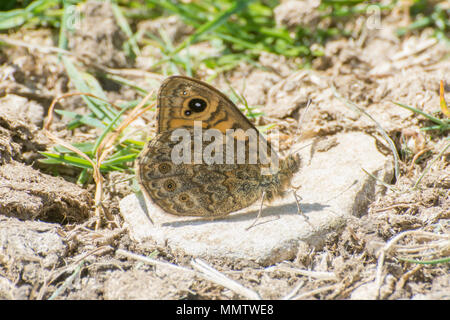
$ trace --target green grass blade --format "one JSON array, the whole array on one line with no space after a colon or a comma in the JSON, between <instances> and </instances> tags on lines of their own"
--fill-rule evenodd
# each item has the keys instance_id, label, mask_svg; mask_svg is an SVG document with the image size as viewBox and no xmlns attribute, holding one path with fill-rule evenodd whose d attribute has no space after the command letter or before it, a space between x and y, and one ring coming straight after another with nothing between
<instances>
[{"instance_id":1,"label":"green grass blade","mask_svg":"<svg viewBox=\"0 0 450 320\"><path fill-rule=\"evenodd\" d=\"M89 142L85 142L81 143L75 143L72 145L82 152L88 155L89 157L89 153L91 153L93 145L93 143ZM63 146L62 146L56 145L58 146L53 147L53 149L55 152L62 153L75 154L73 151L68 149Z\"/></svg>"},{"instance_id":2,"label":"green grass blade","mask_svg":"<svg viewBox=\"0 0 450 320\"><path fill-rule=\"evenodd\" d=\"M55 110L55 113L66 117L75 119L75 120L81 124L85 124L86 125L103 129L107 127L104 123L97 119L88 115L81 115L77 113L65 110ZM72 129L73 124L72 122L68 125L68 129Z\"/></svg>"},{"instance_id":3,"label":"green grass blade","mask_svg":"<svg viewBox=\"0 0 450 320\"><path fill-rule=\"evenodd\" d=\"M56 154L48 152L41 152L39 153L50 159L54 160L53 164L65 164L84 169L92 169L91 163L85 159L65 154ZM123 171L123 168L118 167L114 166L106 166L102 164L100 167L100 171L111 171L118 170ZM50 161L45 161L46 159L41 160L45 163L50 163Z\"/></svg>"},{"instance_id":4,"label":"green grass blade","mask_svg":"<svg viewBox=\"0 0 450 320\"><path fill-rule=\"evenodd\" d=\"M121 157L117 157L112 159L105 160L103 163L103 165L108 166L113 165L122 164L134 161L137 158L138 154L129 154Z\"/></svg>"},{"instance_id":5,"label":"green grass blade","mask_svg":"<svg viewBox=\"0 0 450 320\"><path fill-rule=\"evenodd\" d=\"M126 18L125 17L122 12L118 5L113 3L112 6L113 13L120 28L126 35L128 38L128 42L132 51L132 53L134 57L140 55L140 52L139 47L134 36Z\"/></svg>"},{"instance_id":6,"label":"green grass blade","mask_svg":"<svg viewBox=\"0 0 450 320\"><path fill-rule=\"evenodd\" d=\"M143 88L139 86L133 82L127 79L117 75L107 74L103 74L104 78L113 81L122 85L125 85L131 88L136 90L137 92L143 96L146 96L149 92Z\"/></svg>"},{"instance_id":7,"label":"green grass blade","mask_svg":"<svg viewBox=\"0 0 450 320\"><path fill-rule=\"evenodd\" d=\"M202 22L201 21L197 12L193 12L189 10L184 6L178 5L175 4L170 1L164 0L163 1L159 0L146 0L147 3L151 3L155 5L155 6L159 6L182 17L188 22L189 22L194 25L198 25Z\"/></svg>"},{"instance_id":8,"label":"green grass blade","mask_svg":"<svg viewBox=\"0 0 450 320\"><path fill-rule=\"evenodd\" d=\"M401 258L399 257L398 259L402 261L418 264L431 265L443 263L450 263L450 257L441 258L437 259L429 260L422 261L424 260L417 260L413 259Z\"/></svg>"},{"instance_id":9,"label":"green grass blade","mask_svg":"<svg viewBox=\"0 0 450 320\"><path fill-rule=\"evenodd\" d=\"M68 57L64 56L63 55L62 60L70 79L71 79L76 87L80 92L90 93L91 91L89 87L84 80L82 75L76 68L73 64ZM105 113L100 104L93 98L85 96L82 96L86 103L89 109L94 113L96 117L102 120L108 117L107 113Z\"/></svg>"},{"instance_id":10,"label":"green grass blade","mask_svg":"<svg viewBox=\"0 0 450 320\"><path fill-rule=\"evenodd\" d=\"M91 175L88 169L83 169L80 173L77 180L77 184L80 185L85 185L87 181L88 181L91 176L92 178L92 173Z\"/></svg>"},{"instance_id":11,"label":"green grass blade","mask_svg":"<svg viewBox=\"0 0 450 320\"><path fill-rule=\"evenodd\" d=\"M146 142L140 141L129 139L126 140L122 142L127 145L133 145L137 147L138 149L142 149L145 146Z\"/></svg>"},{"instance_id":12,"label":"green grass blade","mask_svg":"<svg viewBox=\"0 0 450 320\"><path fill-rule=\"evenodd\" d=\"M80 168L87 169L92 169L92 166L90 162L82 158L65 154L57 154L46 152L41 152L39 153L50 159L56 160L61 164L66 164Z\"/></svg>"},{"instance_id":13,"label":"green grass blade","mask_svg":"<svg viewBox=\"0 0 450 320\"><path fill-rule=\"evenodd\" d=\"M450 128L449 125L450 124L448 124L444 126L438 125L432 126L420 128L421 131L425 131L438 130L445 131Z\"/></svg>"},{"instance_id":14,"label":"green grass blade","mask_svg":"<svg viewBox=\"0 0 450 320\"><path fill-rule=\"evenodd\" d=\"M22 9L17 9L6 12L0 12L0 30L7 30L18 27L25 23L30 16L30 14L26 11Z\"/></svg>"},{"instance_id":15,"label":"green grass blade","mask_svg":"<svg viewBox=\"0 0 450 320\"><path fill-rule=\"evenodd\" d=\"M449 125L445 123L445 122L427 113L423 112L423 111L407 105L401 103L395 102L392 101L392 103L409 110L413 112L421 115L425 117L429 120L439 125L445 127Z\"/></svg>"},{"instance_id":16,"label":"green grass blade","mask_svg":"<svg viewBox=\"0 0 450 320\"><path fill-rule=\"evenodd\" d=\"M115 118L111 121L107 127L96 141L92 150L93 154L95 154L100 144L109 132L112 130L116 123L120 118L123 114L124 112L128 110L128 108L124 108L117 114Z\"/></svg>"},{"instance_id":17,"label":"green grass blade","mask_svg":"<svg viewBox=\"0 0 450 320\"><path fill-rule=\"evenodd\" d=\"M89 88L89 92L102 99L106 101L99 101L98 104L99 107L107 116L110 119L114 118L117 114L119 112L111 108L109 104L106 102L108 99L100 84L95 77L88 73L83 73L83 78L86 84Z\"/></svg>"},{"instance_id":18,"label":"green grass blade","mask_svg":"<svg viewBox=\"0 0 450 320\"><path fill-rule=\"evenodd\" d=\"M68 33L67 26L69 18L69 16L68 18L69 12L68 6L66 0L63 0L63 13L61 17L61 26L59 32L58 46L60 49L67 50L68 46L67 31ZM59 58L61 55L61 53L59 53Z\"/></svg>"},{"instance_id":19,"label":"green grass blade","mask_svg":"<svg viewBox=\"0 0 450 320\"><path fill-rule=\"evenodd\" d=\"M355 111L364 115L374 122L377 127L379 132L384 138L389 145L391 149L394 159L394 172L396 180L398 180L400 174L399 163L399 156L396 148L394 143L387 133L378 121L371 116L371 115L351 101L341 96L334 85L332 85L332 89L334 93L334 96L344 103L345 106Z\"/></svg>"},{"instance_id":20,"label":"green grass blade","mask_svg":"<svg viewBox=\"0 0 450 320\"><path fill-rule=\"evenodd\" d=\"M185 48L190 44L195 42L199 37L208 32L211 32L220 26L227 21L230 16L241 11L245 9L249 3L254 0L239 0L235 2L230 8L219 14L213 19L207 22L202 25L190 36L173 52L174 54L179 52Z\"/></svg>"},{"instance_id":21,"label":"green grass blade","mask_svg":"<svg viewBox=\"0 0 450 320\"><path fill-rule=\"evenodd\" d=\"M30 3L26 8L22 9L15 9L5 12L0 12L0 30L6 30L22 26L23 24L39 15L47 9L55 6L59 4L61 0L37 0Z\"/></svg>"}]
</instances>

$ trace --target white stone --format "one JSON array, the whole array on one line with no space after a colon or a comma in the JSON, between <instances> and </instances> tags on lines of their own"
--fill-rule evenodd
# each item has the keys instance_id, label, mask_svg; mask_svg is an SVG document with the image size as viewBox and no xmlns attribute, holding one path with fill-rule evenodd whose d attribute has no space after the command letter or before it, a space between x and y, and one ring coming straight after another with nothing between
<instances>
[{"instance_id":1,"label":"white stone","mask_svg":"<svg viewBox=\"0 0 450 320\"><path fill-rule=\"evenodd\" d=\"M325 152L314 151L314 144L300 151L303 163L301 171L293 178L293 185L302 185L298 192L301 197L301 207L308 220L297 212L297 206L293 194L289 193L282 199L264 207L262 216L255 226L246 231L257 215L260 203L256 203L252 206L232 214L225 218L211 221L204 219L174 216L166 213L150 201L144 201L143 196L129 195L120 202L120 208L133 240L140 242L151 240L162 246L166 245L176 252L206 259L220 260L235 263L243 263L251 261L264 266L295 258L300 248L304 248L304 242L319 249L324 243L328 234L345 226L346 217L352 215L361 216L367 211L367 207L376 192L376 181L361 170L362 168L384 180L392 178L392 166L390 158L379 153L375 145L375 139L363 133L345 133L335 135L336 143L330 144L330 148ZM147 211L154 223L153 225L146 213Z\"/></svg>"},{"instance_id":2,"label":"white stone","mask_svg":"<svg viewBox=\"0 0 450 320\"><path fill-rule=\"evenodd\" d=\"M362 285L355 289L352 293L350 299L353 300L373 300L377 299L377 292L376 285L374 282L370 282Z\"/></svg>"}]
</instances>

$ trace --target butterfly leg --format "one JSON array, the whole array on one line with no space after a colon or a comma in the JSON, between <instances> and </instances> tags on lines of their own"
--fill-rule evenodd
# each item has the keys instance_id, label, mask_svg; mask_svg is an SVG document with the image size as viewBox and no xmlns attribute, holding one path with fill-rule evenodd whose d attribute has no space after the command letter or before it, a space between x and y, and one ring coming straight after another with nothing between
<instances>
[{"instance_id":1,"label":"butterfly leg","mask_svg":"<svg viewBox=\"0 0 450 320\"><path fill-rule=\"evenodd\" d=\"M305 215L301 209L300 202L302 200L301 196L297 194L299 187L293 187L292 191L296 201L297 207L297 213L301 215L306 219L304 220L309 220L309 218Z\"/></svg>"},{"instance_id":2,"label":"butterfly leg","mask_svg":"<svg viewBox=\"0 0 450 320\"><path fill-rule=\"evenodd\" d=\"M265 195L265 193L267 192L263 191L262 196L260 207L257 217L256 217L251 225L245 229L246 231L250 229L254 226L255 226L256 223L260 217L262 213L262 211Z\"/></svg>"}]
</instances>

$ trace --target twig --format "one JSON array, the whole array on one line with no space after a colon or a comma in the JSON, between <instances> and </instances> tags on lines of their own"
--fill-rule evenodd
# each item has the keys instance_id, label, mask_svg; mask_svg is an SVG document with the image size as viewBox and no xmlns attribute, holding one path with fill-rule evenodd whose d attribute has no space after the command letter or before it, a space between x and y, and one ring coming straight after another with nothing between
<instances>
[{"instance_id":1,"label":"twig","mask_svg":"<svg viewBox=\"0 0 450 320\"><path fill-rule=\"evenodd\" d=\"M121 108L114 104L109 102L108 101L93 94L89 93L75 92L71 92L73 93L68 93L58 97L54 98L48 110L47 118L42 129L49 130L49 127L53 120L53 115L54 115L53 111L55 107L57 102L66 98L80 95L92 97L94 98L110 104L116 108L120 110Z\"/></svg>"},{"instance_id":2,"label":"twig","mask_svg":"<svg viewBox=\"0 0 450 320\"><path fill-rule=\"evenodd\" d=\"M40 289L37 295L35 300L42 300L48 287L48 278L50 277L44 274L44 279L43 284ZM50 276L55 270L56 265L54 264L50 273ZM13 299L15 298L10 298Z\"/></svg>"},{"instance_id":3,"label":"twig","mask_svg":"<svg viewBox=\"0 0 450 320\"><path fill-rule=\"evenodd\" d=\"M418 44L412 48L408 47L402 51L396 54L392 57L392 61L396 61L412 56L421 52L437 44L438 42L435 38L431 38L429 39L424 41Z\"/></svg>"},{"instance_id":4,"label":"twig","mask_svg":"<svg viewBox=\"0 0 450 320\"><path fill-rule=\"evenodd\" d=\"M53 120L53 111L55 106L58 101L71 96L82 95L93 97L102 101L109 102L90 93L78 93L80 92L71 93L55 98L49 108L48 112L48 116L43 128L45 134L52 140L77 154L90 163L93 169L93 177L96 184L96 187L94 203L96 220L96 230L100 224L103 194L103 178L101 174L100 169L102 163L110 152L113 150L114 146L113 144L122 131L133 121L145 111L154 106L154 103L144 108L145 104L149 100L153 93L153 89L149 94L144 97L139 104L135 107L127 118L120 124L118 128L113 131L108 133L106 137L101 142L96 151L95 157L96 155L95 161L89 158L87 155L77 148L57 137L48 130ZM105 215L107 214L107 210L102 210ZM109 103L118 109L119 109L115 104ZM114 220L110 217L106 217L111 221Z\"/></svg>"},{"instance_id":5,"label":"twig","mask_svg":"<svg viewBox=\"0 0 450 320\"><path fill-rule=\"evenodd\" d=\"M431 167L443 154L450 146L450 143L448 143L444 149L436 156L424 170L423 172L415 184L414 183L413 190L416 189L419 184L425 175L430 169Z\"/></svg>"},{"instance_id":6,"label":"twig","mask_svg":"<svg viewBox=\"0 0 450 320\"><path fill-rule=\"evenodd\" d=\"M381 208L373 211L376 213L378 213L386 211L397 208L408 208L415 205L418 205L418 203L400 203L393 205L383 208Z\"/></svg>"},{"instance_id":7,"label":"twig","mask_svg":"<svg viewBox=\"0 0 450 320\"><path fill-rule=\"evenodd\" d=\"M295 268L292 268L284 266L273 266L275 267L266 268L265 271L279 271L288 272L300 275L318 279L323 280L330 280L337 281L338 279L336 275L332 272L327 272L313 271Z\"/></svg>"},{"instance_id":8,"label":"twig","mask_svg":"<svg viewBox=\"0 0 450 320\"><path fill-rule=\"evenodd\" d=\"M303 287L304 283L304 281L300 281L293 289L292 291L280 299L283 300L292 300L292 299L299 290Z\"/></svg>"},{"instance_id":9,"label":"twig","mask_svg":"<svg viewBox=\"0 0 450 320\"><path fill-rule=\"evenodd\" d=\"M42 46L34 44L27 43L23 41L1 37L0 36L0 41L14 46L25 47L32 50L36 50L41 52L43 53L47 53L51 52L60 54L64 54L73 56L74 54L71 52L60 48L48 46Z\"/></svg>"},{"instance_id":10,"label":"twig","mask_svg":"<svg viewBox=\"0 0 450 320\"><path fill-rule=\"evenodd\" d=\"M185 272L192 274L195 274L210 281L225 287L249 299L260 300L260 296L255 292L244 287L235 281L230 279L198 258L191 261L191 265L195 270L190 269L178 266L170 263L157 260L139 255L121 249L117 249L116 253L132 259L138 260L151 265L163 267Z\"/></svg>"},{"instance_id":11,"label":"twig","mask_svg":"<svg viewBox=\"0 0 450 320\"><path fill-rule=\"evenodd\" d=\"M84 259L83 261L81 261L75 269L71 276L69 276L63 284L52 294L48 300L53 300L57 297L58 297L60 293L64 291L68 286L72 284L72 283L75 278L80 272L84 263Z\"/></svg>"},{"instance_id":12,"label":"twig","mask_svg":"<svg viewBox=\"0 0 450 320\"><path fill-rule=\"evenodd\" d=\"M103 179L100 170L100 165L92 160L83 152L77 148L59 138L52 134L49 130L50 125L53 120L53 111L55 106L57 102L68 97L79 95L89 96L107 102L103 99L89 93L84 93L76 92L63 95L54 99L51 104L48 111L48 115L43 128L44 134L52 140L77 154L81 157L86 160L90 163L92 167L94 172L93 176L96 184L95 203L95 215L97 219L96 224L96 228L98 228L100 221L100 204L102 200ZM112 105L118 108L114 104L110 104Z\"/></svg>"},{"instance_id":13,"label":"twig","mask_svg":"<svg viewBox=\"0 0 450 320\"><path fill-rule=\"evenodd\" d=\"M383 136L388 143L391 149L394 159L394 167L395 177L397 181L399 177L399 157L395 145L392 140L378 121L375 120L371 115L351 101L341 96L334 85L330 85L334 93L334 96L343 102L349 107L354 110L364 115L373 121L377 126L379 131Z\"/></svg>"},{"instance_id":14,"label":"twig","mask_svg":"<svg viewBox=\"0 0 450 320\"><path fill-rule=\"evenodd\" d=\"M199 275L208 280L225 287L240 295L253 300L261 300L259 294L243 286L237 282L227 277L226 276L210 266L203 261L199 259L192 259L191 264L199 273Z\"/></svg>"},{"instance_id":15,"label":"twig","mask_svg":"<svg viewBox=\"0 0 450 320\"><path fill-rule=\"evenodd\" d=\"M194 273L194 271L190 269L166 262L161 261L143 256L135 254L131 252L126 251L122 249L118 249L115 253L132 259L133 259L155 266L170 268L176 270L190 273Z\"/></svg>"},{"instance_id":16,"label":"twig","mask_svg":"<svg viewBox=\"0 0 450 320\"><path fill-rule=\"evenodd\" d=\"M383 266L386 255L394 245L397 242L401 239L409 235L414 235L427 237L434 238L441 238L443 235L440 235L428 232L421 231L415 230L406 231L401 233L397 235L389 241L386 244L381 250L378 260L377 265L375 282L376 296L377 300L379 298L381 286L385 277L382 276ZM445 236L448 238L448 236L444 235Z\"/></svg>"},{"instance_id":17,"label":"twig","mask_svg":"<svg viewBox=\"0 0 450 320\"><path fill-rule=\"evenodd\" d=\"M146 102L150 99L153 94L153 90L143 98L139 104L135 107L127 118L120 124L118 128L113 131L108 133L108 134L103 140L100 144L97 149L96 154L97 163L100 165L104 160L113 148L113 143L125 128L138 117L143 113L149 109L154 107L155 103L153 103L148 106L144 108Z\"/></svg>"},{"instance_id":18,"label":"twig","mask_svg":"<svg viewBox=\"0 0 450 320\"><path fill-rule=\"evenodd\" d=\"M94 254L98 252L103 250L108 251L108 250L112 250L114 249L110 246L106 246L108 245L104 246L97 247L94 249L90 251L80 258L74 263L77 263L83 261L89 256Z\"/></svg>"},{"instance_id":19,"label":"twig","mask_svg":"<svg viewBox=\"0 0 450 320\"><path fill-rule=\"evenodd\" d=\"M394 192L399 192L399 190L393 186L388 184L377 177L363 168L361 166L361 170L374 179L379 183L385 187L389 189Z\"/></svg>"},{"instance_id":20,"label":"twig","mask_svg":"<svg viewBox=\"0 0 450 320\"><path fill-rule=\"evenodd\" d=\"M102 65L97 63L94 63L85 58L74 53L57 47L49 46L44 46L33 44L18 40L6 38L7 37L0 37L0 42L4 42L10 45L15 46L23 47L27 48L31 50L35 50L39 51L43 53L53 53L62 54L73 57L88 66L92 67L109 74L118 75L130 76L147 77L153 78L159 81L163 80L164 76L154 73L143 70L137 69L113 69Z\"/></svg>"},{"instance_id":21,"label":"twig","mask_svg":"<svg viewBox=\"0 0 450 320\"><path fill-rule=\"evenodd\" d=\"M292 298L292 300L299 300L304 299L310 296L318 294L324 292L330 291L339 288L340 284L334 284L332 285L323 287L304 293L303 293Z\"/></svg>"},{"instance_id":22,"label":"twig","mask_svg":"<svg viewBox=\"0 0 450 320\"><path fill-rule=\"evenodd\" d=\"M96 165L95 162L90 159L87 155L77 148L68 143L52 134L51 132L44 128L43 130L46 136L52 140L56 143L61 145L77 154L81 157L86 160L90 163L94 170L94 179L96 183L95 206L95 215L97 219L96 224L96 230L99 225L99 221L101 216L100 213L100 208L97 204L101 202L102 196L102 191L101 193L103 183L103 179L100 173L99 169Z\"/></svg>"},{"instance_id":23,"label":"twig","mask_svg":"<svg viewBox=\"0 0 450 320\"><path fill-rule=\"evenodd\" d=\"M423 265L417 265L417 266L403 275L399 280L396 285L395 291L397 292L398 291L402 289L407 281L408 281L408 279L418 271L423 268Z\"/></svg>"},{"instance_id":24,"label":"twig","mask_svg":"<svg viewBox=\"0 0 450 320\"><path fill-rule=\"evenodd\" d=\"M411 246L407 245L396 245L394 246L399 253L412 253L430 249L435 248L444 247L450 243L448 240L444 240L440 241L436 241L435 243L431 244L427 244L426 246L422 245Z\"/></svg>"},{"instance_id":25,"label":"twig","mask_svg":"<svg viewBox=\"0 0 450 320\"><path fill-rule=\"evenodd\" d=\"M430 151L430 148L425 148L423 149L414 155L413 160L412 158L411 164L408 168L408 171L411 172L413 170L415 163L421 155L422 155L426 152Z\"/></svg>"}]
</instances>

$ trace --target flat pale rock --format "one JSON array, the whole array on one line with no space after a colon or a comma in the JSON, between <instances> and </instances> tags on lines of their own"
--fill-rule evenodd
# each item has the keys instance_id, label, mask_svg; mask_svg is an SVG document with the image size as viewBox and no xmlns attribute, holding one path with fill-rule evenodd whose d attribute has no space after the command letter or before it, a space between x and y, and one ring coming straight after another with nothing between
<instances>
[{"instance_id":1,"label":"flat pale rock","mask_svg":"<svg viewBox=\"0 0 450 320\"><path fill-rule=\"evenodd\" d=\"M260 202L234 213L225 218L214 220L174 216L166 213L156 205L140 196L129 195L120 202L120 208L133 240L140 242L150 240L163 246L167 244L173 251L210 260L218 260L238 264L251 262L266 266L294 258L305 242L316 248L322 246L330 233L341 230L346 224L346 216L360 216L366 213L368 205L378 192L375 180L361 170L363 169L388 182L392 177L392 160L380 153L375 146L375 139L365 134L352 132L335 135L332 139L314 143L300 151L302 159L302 170L293 178L293 185L302 187L297 191L301 198L300 205L305 216L297 213L297 204L291 191L284 198L264 206L262 216L253 228L246 230L253 222L259 211ZM312 141L306 141L303 145L308 145Z\"/></svg>"}]
</instances>

